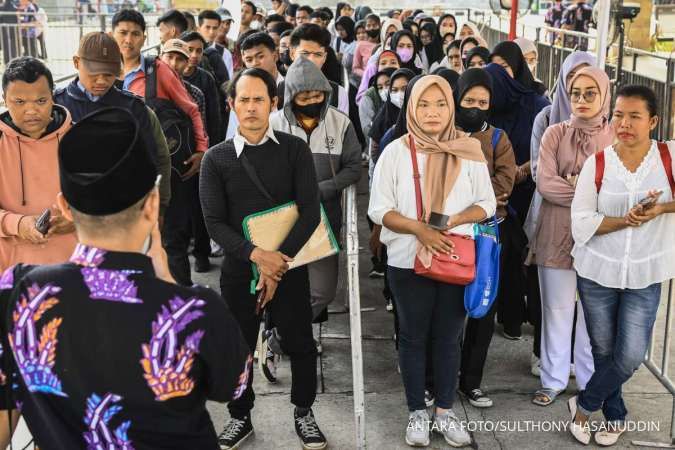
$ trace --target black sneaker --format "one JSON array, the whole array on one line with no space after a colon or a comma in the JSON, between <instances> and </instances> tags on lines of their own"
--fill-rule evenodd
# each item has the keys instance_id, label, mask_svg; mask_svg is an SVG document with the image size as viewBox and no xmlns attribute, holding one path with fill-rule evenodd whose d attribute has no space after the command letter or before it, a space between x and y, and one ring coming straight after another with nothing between
<instances>
[{"instance_id":1,"label":"black sneaker","mask_svg":"<svg viewBox=\"0 0 675 450\"><path fill-rule=\"evenodd\" d=\"M469 403L475 407L480 408L487 408L493 406L493 401L480 389L474 389L468 392L461 390L460 391L469 401Z\"/></svg>"},{"instance_id":2,"label":"black sneaker","mask_svg":"<svg viewBox=\"0 0 675 450\"><path fill-rule=\"evenodd\" d=\"M218 437L218 442L221 450L237 449L253 432L252 422L249 417L243 420L241 419L231 418L226 424L223 431Z\"/></svg>"},{"instance_id":3,"label":"black sneaker","mask_svg":"<svg viewBox=\"0 0 675 450\"><path fill-rule=\"evenodd\" d=\"M210 271L211 269L211 264L207 256L203 258L196 258L195 261L195 272L200 273L205 273Z\"/></svg>"},{"instance_id":4,"label":"black sneaker","mask_svg":"<svg viewBox=\"0 0 675 450\"><path fill-rule=\"evenodd\" d=\"M294 413L296 433L300 439L305 450L320 450L327 447L327 442L325 437L319 428L311 409L303 416L299 416L297 410Z\"/></svg>"}]
</instances>

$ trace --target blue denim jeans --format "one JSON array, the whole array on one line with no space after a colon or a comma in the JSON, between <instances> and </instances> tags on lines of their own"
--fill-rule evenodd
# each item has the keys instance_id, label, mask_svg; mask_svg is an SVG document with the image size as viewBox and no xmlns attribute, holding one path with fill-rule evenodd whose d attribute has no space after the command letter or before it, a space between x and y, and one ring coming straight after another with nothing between
<instances>
[{"instance_id":1,"label":"blue denim jeans","mask_svg":"<svg viewBox=\"0 0 675 450\"><path fill-rule=\"evenodd\" d=\"M452 285L438 282L416 274L413 269L401 269L388 266L388 274L399 320L399 362L409 411L421 410L426 408L424 396L427 350L427 340L431 339L433 367L433 379L435 403L438 408L451 409L454 402L461 356L460 343L466 313L464 306L464 286Z\"/></svg>"},{"instance_id":2,"label":"blue denim jeans","mask_svg":"<svg viewBox=\"0 0 675 450\"><path fill-rule=\"evenodd\" d=\"M583 277L578 277L578 288L592 348L595 370L584 391L579 394L577 399L579 410L586 415L601 409L608 422L624 422L627 413L622 396L622 386L639 367L644 359L654 324L661 294L661 283L656 283L642 289L620 289L608 288Z\"/></svg>"}]
</instances>

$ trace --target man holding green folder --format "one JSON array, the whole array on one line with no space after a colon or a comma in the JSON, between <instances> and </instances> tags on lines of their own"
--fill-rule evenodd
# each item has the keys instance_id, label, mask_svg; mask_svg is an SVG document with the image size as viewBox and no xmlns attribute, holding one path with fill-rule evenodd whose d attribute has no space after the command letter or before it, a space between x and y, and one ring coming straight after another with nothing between
<instances>
[{"instance_id":1,"label":"man holding green folder","mask_svg":"<svg viewBox=\"0 0 675 450\"><path fill-rule=\"evenodd\" d=\"M273 130L269 125L269 116L276 106L276 83L270 74L261 69L252 68L240 72L230 85L229 102L238 119L239 127L234 137L211 148L204 157L200 177L200 196L206 224L210 235L225 251L221 277L221 293L238 322L250 350L254 350L260 325L260 316L256 314L257 296L250 291L251 263L256 264L260 277L257 287L263 294L260 305L266 308L281 337L280 345L291 361L292 382L291 401L295 406L294 416L296 431L305 449L323 449L328 444L317 424L311 409L316 396L316 362L317 352L312 335L312 314L307 266L288 271L288 264L304 245L318 226L320 219L319 190L311 152L306 143L297 137ZM299 217L278 250L273 252L256 247L244 237L242 222L247 216L288 203L296 202ZM248 386L240 398L227 404L231 418L219 438L221 449L237 448L253 431L251 416L255 396L251 387L252 377L248 377Z\"/></svg>"}]
</instances>

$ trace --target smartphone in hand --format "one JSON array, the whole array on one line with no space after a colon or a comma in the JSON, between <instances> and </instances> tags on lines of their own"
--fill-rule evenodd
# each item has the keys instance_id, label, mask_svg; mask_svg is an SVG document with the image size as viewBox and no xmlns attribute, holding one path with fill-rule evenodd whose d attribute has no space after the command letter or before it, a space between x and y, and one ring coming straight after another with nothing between
<instances>
[{"instance_id":1,"label":"smartphone in hand","mask_svg":"<svg viewBox=\"0 0 675 450\"><path fill-rule=\"evenodd\" d=\"M638 202L638 205L642 206L643 209L648 209L652 207L656 203L658 199L663 193L663 191L655 191Z\"/></svg>"},{"instance_id":2,"label":"smartphone in hand","mask_svg":"<svg viewBox=\"0 0 675 450\"><path fill-rule=\"evenodd\" d=\"M42 235L46 235L48 232L50 227L51 211L48 207L41 215L40 215L36 221L35 226L36 230L42 234Z\"/></svg>"}]
</instances>

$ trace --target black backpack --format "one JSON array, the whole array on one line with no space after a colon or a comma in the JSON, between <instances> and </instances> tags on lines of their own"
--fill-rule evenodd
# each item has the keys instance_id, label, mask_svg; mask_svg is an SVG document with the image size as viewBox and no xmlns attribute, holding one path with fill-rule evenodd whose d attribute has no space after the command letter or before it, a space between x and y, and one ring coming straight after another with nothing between
<instances>
[{"instance_id":1,"label":"black backpack","mask_svg":"<svg viewBox=\"0 0 675 450\"><path fill-rule=\"evenodd\" d=\"M166 139L171 159L172 170L182 176L191 166L183 164L194 152L196 146L193 126L191 118L171 101L157 97L156 57L145 57L145 64L146 83L145 92L145 101L147 106L151 108L157 116L162 128L163 133Z\"/></svg>"}]
</instances>

